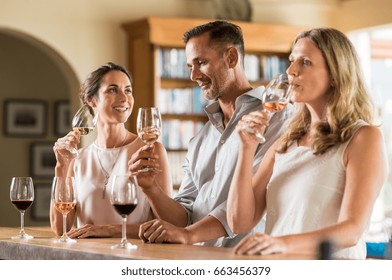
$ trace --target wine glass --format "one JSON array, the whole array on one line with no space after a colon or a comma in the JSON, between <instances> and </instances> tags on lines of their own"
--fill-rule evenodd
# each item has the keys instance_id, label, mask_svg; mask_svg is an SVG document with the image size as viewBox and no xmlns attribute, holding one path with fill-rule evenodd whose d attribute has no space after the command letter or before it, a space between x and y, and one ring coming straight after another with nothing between
<instances>
[{"instance_id":1,"label":"wine glass","mask_svg":"<svg viewBox=\"0 0 392 280\"><path fill-rule=\"evenodd\" d=\"M58 239L53 242L57 243L74 243L77 241L70 238L67 234L67 216L70 211L75 208L76 202L76 192L74 180L74 177L54 177L52 187L51 198L52 202L55 207L57 211L61 213L63 217L63 235Z\"/></svg>"},{"instance_id":2,"label":"wine glass","mask_svg":"<svg viewBox=\"0 0 392 280\"><path fill-rule=\"evenodd\" d=\"M86 135L92 131L93 131L96 125L98 117L98 114L95 113L92 107L85 103L75 114L72 121L72 127L74 131L79 131L81 135ZM68 143L63 143L61 146L66 152L62 154L68 158L74 158L78 157L78 153L77 149L68 145Z\"/></svg>"},{"instance_id":3,"label":"wine glass","mask_svg":"<svg viewBox=\"0 0 392 280\"><path fill-rule=\"evenodd\" d=\"M126 230L127 216L131 214L136 208L138 203L137 186L137 181L136 177L129 174L123 175L115 175L112 184L110 199L111 204L117 213L121 216L122 220L122 238L120 243L112 246L111 248L135 249L137 246L127 241Z\"/></svg>"},{"instance_id":4,"label":"wine glass","mask_svg":"<svg viewBox=\"0 0 392 280\"><path fill-rule=\"evenodd\" d=\"M147 145L152 146L154 142L156 142L160 136L162 123L161 116L158 107L143 107L138 109L137 124L137 132L140 139ZM160 171L154 168L145 167L137 172Z\"/></svg>"},{"instance_id":5,"label":"wine glass","mask_svg":"<svg viewBox=\"0 0 392 280\"><path fill-rule=\"evenodd\" d=\"M10 238L15 239L25 239L23 240L33 239L34 237L25 233L24 228L24 214L26 210L30 207L33 202L34 198L34 190L33 181L31 177L13 177L11 182L10 189L10 199L12 203L20 213L21 221L21 226L19 234Z\"/></svg>"},{"instance_id":6,"label":"wine glass","mask_svg":"<svg viewBox=\"0 0 392 280\"><path fill-rule=\"evenodd\" d=\"M287 105L289 103L290 87L287 74L283 73L277 75L269 82L264 91L262 97L263 111L267 111L271 113L275 113L284 109ZM255 132L255 136L259 139L260 143L264 143L266 141L265 136L258 132ZM240 128L250 133L254 133L253 129L248 127L244 127Z\"/></svg>"},{"instance_id":7,"label":"wine glass","mask_svg":"<svg viewBox=\"0 0 392 280\"><path fill-rule=\"evenodd\" d=\"M160 113L158 108L154 107L143 107L138 109L137 124L137 131L138 135L145 144L150 145L157 141L160 135L161 131L161 125L162 123Z\"/></svg>"}]
</instances>

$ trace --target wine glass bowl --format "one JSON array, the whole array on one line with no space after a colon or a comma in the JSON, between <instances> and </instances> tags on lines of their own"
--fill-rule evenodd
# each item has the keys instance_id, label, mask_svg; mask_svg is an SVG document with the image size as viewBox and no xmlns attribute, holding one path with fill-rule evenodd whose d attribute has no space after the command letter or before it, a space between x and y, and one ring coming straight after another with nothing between
<instances>
[{"instance_id":1,"label":"wine glass bowl","mask_svg":"<svg viewBox=\"0 0 392 280\"><path fill-rule=\"evenodd\" d=\"M136 126L138 135L141 140L147 145L152 146L158 139L161 133L162 122L160 113L158 107L143 107L138 109L137 122ZM160 170L156 168L147 167L143 167L137 172L149 172L151 171L156 172L160 172Z\"/></svg>"},{"instance_id":2,"label":"wine glass bowl","mask_svg":"<svg viewBox=\"0 0 392 280\"><path fill-rule=\"evenodd\" d=\"M286 107L289 102L290 91L290 87L287 74L283 73L284 74L279 74L274 77L268 84L262 94L262 103L263 107L262 111L266 111L270 113L275 113L281 111ZM257 131L255 131L253 127L245 126L241 126L240 129L245 132L254 134L258 139L260 143L264 143L266 140L263 134Z\"/></svg>"},{"instance_id":3,"label":"wine glass bowl","mask_svg":"<svg viewBox=\"0 0 392 280\"><path fill-rule=\"evenodd\" d=\"M263 104L263 108L269 112L274 113L283 110L287 105L289 101L289 95L290 91L289 89L290 87L287 74L278 74L267 86L263 94L262 102Z\"/></svg>"},{"instance_id":4,"label":"wine glass bowl","mask_svg":"<svg viewBox=\"0 0 392 280\"><path fill-rule=\"evenodd\" d=\"M10 238L15 239L19 239L24 240L33 239L34 237L26 233L24 229L24 214L27 209L31 206L34 200L34 190L33 181L31 177L13 177L11 182L10 189L10 199L12 203L15 207L20 213L21 222L21 226L19 234Z\"/></svg>"},{"instance_id":5,"label":"wine glass bowl","mask_svg":"<svg viewBox=\"0 0 392 280\"><path fill-rule=\"evenodd\" d=\"M112 184L110 199L111 204L117 213L121 216L122 220L122 238L120 243L112 246L112 249L118 248L127 249L133 249L137 248L137 246L127 241L126 230L127 217L134 211L138 204L138 194L137 181L135 177L128 174L123 175L115 175Z\"/></svg>"},{"instance_id":6,"label":"wine glass bowl","mask_svg":"<svg viewBox=\"0 0 392 280\"><path fill-rule=\"evenodd\" d=\"M158 108L154 107L143 107L138 109L137 124L137 131L138 135L142 141L146 144L151 145L158 140L159 136L160 136L162 123L160 113Z\"/></svg>"},{"instance_id":7,"label":"wine glass bowl","mask_svg":"<svg viewBox=\"0 0 392 280\"><path fill-rule=\"evenodd\" d=\"M52 187L51 198L52 202L55 207L57 211L61 213L63 218L63 234L60 238L55 240L54 242L59 243L74 243L77 241L70 238L67 234L67 217L68 213L72 211L75 207L76 203L76 192L75 188L74 177L54 177Z\"/></svg>"},{"instance_id":8,"label":"wine glass bowl","mask_svg":"<svg viewBox=\"0 0 392 280\"><path fill-rule=\"evenodd\" d=\"M98 114L95 113L92 107L85 103L75 114L72 120L72 127L73 131L78 131L82 135L86 135L94 130L98 119ZM66 139L59 145L61 147L60 154L67 158L72 159L78 157L78 150L74 147L70 146Z\"/></svg>"},{"instance_id":9,"label":"wine glass bowl","mask_svg":"<svg viewBox=\"0 0 392 280\"><path fill-rule=\"evenodd\" d=\"M94 130L95 127L97 122L98 114L96 115L92 107L87 104L84 104L75 114L72 121L72 127L74 131L79 131L81 135L86 135Z\"/></svg>"}]
</instances>

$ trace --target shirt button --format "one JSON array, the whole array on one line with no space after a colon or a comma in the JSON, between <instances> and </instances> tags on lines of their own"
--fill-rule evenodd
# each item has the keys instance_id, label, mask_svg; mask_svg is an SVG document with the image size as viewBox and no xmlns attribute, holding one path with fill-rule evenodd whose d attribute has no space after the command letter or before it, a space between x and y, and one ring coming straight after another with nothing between
<instances>
[{"instance_id":1,"label":"shirt button","mask_svg":"<svg viewBox=\"0 0 392 280\"><path fill-rule=\"evenodd\" d=\"M223 144L225 143L225 140L221 139L223 140L220 140L220 143Z\"/></svg>"},{"instance_id":2,"label":"shirt button","mask_svg":"<svg viewBox=\"0 0 392 280\"><path fill-rule=\"evenodd\" d=\"M214 199L215 197L214 193L213 195L212 193L211 198Z\"/></svg>"}]
</instances>

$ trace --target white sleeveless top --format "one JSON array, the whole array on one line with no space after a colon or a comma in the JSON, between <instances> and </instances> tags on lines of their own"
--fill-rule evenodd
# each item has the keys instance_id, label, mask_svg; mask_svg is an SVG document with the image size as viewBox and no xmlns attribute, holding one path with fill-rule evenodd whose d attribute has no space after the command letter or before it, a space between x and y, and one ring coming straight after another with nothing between
<instances>
[{"instance_id":1,"label":"white sleeveless top","mask_svg":"<svg viewBox=\"0 0 392 280\"><path fill-rule=\"evenodd\" d=\"M86 224L102 225L111 224L120 224L122 220L120 215L115 211L110 202L110 192L114 175L127 173L128 162L134 152L142 146L135 145L136 140L129 144L119 148L113 148L107 149L98 147L95 142L79 150L81 159L76 159L74 164L75 180L77 191L77 226L80 227ZM143 192L139 190L138 195L138 204L136 208L127 218L127 223L130 224L145 222L149 218L150 208L149 204ZM98 155L103 167L110 175L108 183L106 187L105 198L103 198L104 184L106 177L106 172L102 170L101 166L98 159ZM114 161L116 161L112 171L111 170Z\"/></svg>"},{"instance_id":2,"label":"white sleeveless top","mask_svg":"<svg viewBox=\"0 0 392 280\"><path fill-rule=\"evenodd\" d=\"M342 201L344 191L346 171L343 159L344 152L351 139L350 140L329 150L324 154L316 156L311 148L294 144L289 147L286 153L283 154L275 153L275 163L272 176L270 182L267 187L267 204L266 233L275 236L302 233L316 230L337 223ZM335 258L364 259L366 255L365 232L355 246L338 251L332 256ZM361 120L357 126L356 130L367 124Z\"/></svg>"}]
</instances>

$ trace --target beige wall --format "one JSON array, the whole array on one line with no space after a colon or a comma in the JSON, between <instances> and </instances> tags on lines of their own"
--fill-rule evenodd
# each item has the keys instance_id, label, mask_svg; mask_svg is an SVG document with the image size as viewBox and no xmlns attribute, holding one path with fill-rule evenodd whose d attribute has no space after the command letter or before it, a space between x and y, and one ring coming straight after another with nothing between
<instances>
[{"instance_id":1,"label":"beige wall","mask_svg":"<svg viewBox=\"0 0 392 280\"><path fill-rule=\"evenodd\" d=\"M114 0L72 0L64 1L42 0L36 1L0 0L0 34L9 34L12 38L0 35L0 82L1 86L0 101L10 97L27 98L36 98L47 100L50 105L56 100L70 98L74 109L78 106L77 91L78 84L92 69L109 60L125 65L126 58L125 34L120 27L122 23L148 16L193 17L212 18L214 15L210 0L150 0L136 1ZM257 22L272 23L280 23L301 26L334 26L346 31L354 29L383 24L392 23L392 0L355 0L340 2L336 0L251 0L253 7L253 20ZM16 139L0 135L0 226L19 226L18 214L9 201L9 185L11 177L28 173L29 167L28 149L31 142L38 139ZM13 55L9 55L4 52L6 43L18 44L12 37L18 38L33 49L16 49L14 44L8 50L14 50ZM55 142L56 137L53 130L49 130L44 140ZM26 225L43 224L32 221L26 214ZM53 115L49 114L48 123L50 129L53 120ZM22 67L29 73L21 72ZM22 54L27 55L25 61ZM30 61L28 57L35 57Z\"/></svg>"}]
</instances>

